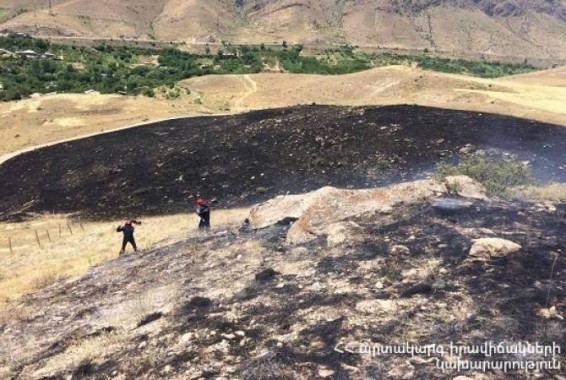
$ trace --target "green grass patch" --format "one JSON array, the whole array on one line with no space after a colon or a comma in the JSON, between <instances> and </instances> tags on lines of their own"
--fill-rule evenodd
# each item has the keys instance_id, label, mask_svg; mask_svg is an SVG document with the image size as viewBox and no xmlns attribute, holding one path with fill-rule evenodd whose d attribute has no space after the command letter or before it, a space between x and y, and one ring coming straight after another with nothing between
<instances>
[{"instance_id":1,"label":"green grass patch","mask_svg":"<svg viewBox=\"0 0 566 380\"><path fill-rule=\"evenodd\" d=\"M497 159L490 159L480 154L466 155L457 165L445 163L438 164L436 175L439 180L443 180L446 176L463 175L467 176L482 184L486 189L488 196L505 197L512 188L530 185L534 183L532 173L529 167L520 161L512 161Z\"/></svg>"}]
</instances>

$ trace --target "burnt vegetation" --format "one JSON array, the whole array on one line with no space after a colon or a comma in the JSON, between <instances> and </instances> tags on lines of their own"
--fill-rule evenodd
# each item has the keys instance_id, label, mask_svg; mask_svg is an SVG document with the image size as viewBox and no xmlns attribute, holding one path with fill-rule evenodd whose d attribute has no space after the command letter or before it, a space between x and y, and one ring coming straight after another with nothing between
<instances>
[{"instance_id":1,"label":"burnt vegetation","mask_svg":"<svg viewBox=\"0 0 566 380\"><path fill-rule=\"evenodd\" d=\"M461 151L470 147L484 151L489 160L528 161L535 180L564 180L566 169L562 158L566 145L566 131L561 127L511 117L410 106L363 107L300 106L286 109L258 111L236 116L204 117L169 121L65 143L23 154L0 166L0 219L5 220L24 217L30 213L52 212L79 213L94 220L126 214L162 214L185 211L192 206L191 195L199 193L218 198L221 208L255 203L280 194L305 192L327 185L342 187L373 187L397 181L420 178L435 171L437 163L456 164L464 155ZM493 185L494 191L515 183L499 182ZM491 178L491 168L484 165L482 170Z\"/></svg>"},{"instance_id":2,"label":"burnt vegetation","mask_svg":"<svg viewBox=\"0 0 566 380\"><path fill-rule=\"evenodd\" d=\"M441 200L455 202L459 207L439 207L438 197L397 206L386 212L362 213L344 220L356 226L356 233L335 246L325 234L306 244L286 245L286 235L294 220L257 230L233 229L190 238L101 264L82 277L51 285L14 303L0 321L0 345L11 351L0 351L0 370L9 378L105 378L123 376L137 378L175 378L310 379L314 378L441 379L458 374L440 371L430 357L394 355L378 357L336 351L337 345L354 342L390 344L465 344L535 342L547 345L563 340L562 319L548 310L565 310L564 258L566 205L558 202L552 209L542 204L500 199L468 200L453 196ZM252 112L237 116L175 120L65 143L24 154L0 166L0 217L7 221L38 212L74 212L100 220L127 212L146 214L185 211L193 204L187 196L195 191L219 198L223 207L254 203L287 192L304 192L329 184L346 187L369 187L431 175L442 161L445 174L498 174L487 178L508 186L523 183L530 173L516 183L505 182L519 161L528 161L535 179L564 179L565 131L562 127L496 115L406 106L378 107L335 107L307 106ZM475 238L502 236L522 246L519 252L479 262L469 261L470 247ZM535 375L516 370L512 378L529 380ZM499 356L496 360L541 360L520 356ZM545 369L537 375L548 379L556 373ZM489 375L496 379L507 376L492 370ZM482 155L469 157L471 147ZM465 354L463 360L483 359ZM488 165L496 159L503 167Z\"/></svg>"},{"instance_id":3,"label":"burnt vegetation","mask_svg":"<svg viewBox=\"0 0 566 380\"><path fill-rule=\"evenodd\" d=\"M67 368L51 373L54 378L62 378L71 373L76 377L95 378L121 373L142 378L237 376L246 379L309 379L319 376L321 368L332 373L335 378L401 378L409 373L415 378L442 379L448 374L438 370L428 357L410 358L400 355L371 358L358 354L340 353L334 349L338 343L365 341L384 344L402 344L407 341L423 344L458 342L477 344L485 341L504 342L535 341L545 345L561 341L563 333L557 320L540 318L536 311L554 305L559 309L564 306L564 279L555 275L565 269L560 250L566 243L563 233L566 208L562 203L552 214L533 204L502 201L478 201L464 213L439 214L431 202L399 207L390 215L363 214L349 219L360 227L360 238L340 247L329 248L322 239L308 245L280 247L280 226L243 234L226 234L213 238L201 237L104 264L97 269L98 276L87 276L70 284L63 284L27 297L24 302L65 323L38 315L23 320L17 317L6 322L9 328L0 341L9 339L25 324L26 332L42 337L26 350L28 356L12 364L12 370L24 378L70 348L77 347L95 337L111 338L112 347L91 360L68 361ZM127 283L127 297L136 297L151 283L157 287L172 281L181 286L181 293L170 299L172 312L165 314L155 308L134 330L127 326L97 327L103 311L120 301ZM471 239L496 231L521 244L523 249L515 255L480 264L466 262ZM303 269L294 273L282 273L265 282L255 279L262 270L252 263L256 256L285 272L286 265L298 265ZM259 253L250 251L243 260L233 254L252 241L266 247ZM394 257L388 248L395 244L406 244L409 253ZM85 307L95 309L93 318L67 312ZM209 267L210 262L217 260L231 266L233 271ZM516 370L512 378L529 380L531 374ZM525 357L502 356L493 360L529 360ZM214 256L213 251L227 247L233 252ZM107 284L103 297L95 283L102 281ZM223 288L215 297L205 296L207 291ZM398 277L393 278L388 275L393 266L399 271ZM431 264L437 265L415 277L415 273ZM549 379L553 371L543 371L542 375ZM493 371L492 378L506 378ZM464 359L473 360L479 357L464 355Z\"/></svg>"}]
</instances>

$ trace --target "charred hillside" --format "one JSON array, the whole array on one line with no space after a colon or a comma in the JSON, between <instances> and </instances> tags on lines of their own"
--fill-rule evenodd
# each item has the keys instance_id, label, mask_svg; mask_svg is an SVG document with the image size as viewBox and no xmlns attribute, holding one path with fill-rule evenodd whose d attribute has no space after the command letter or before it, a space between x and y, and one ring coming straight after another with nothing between
<instances>
[{"instance_id":1,"label":"charred hillside","mask_svg":"<svg viewBox=\"0 0 566 380\"><path fill-rule=\"evenodd\" d=\"M447 353L450 342L463 346L480 345L490 341L509 350L489 357L477 354L458 355L463 361L525 363L560 361L560 356L517 353L517 345L529 343L549 346L562 343L565 293L564 262L566 204L544 205L496 201L487 199L446 198L445 194L418 199L403 199L394 206L354 215L344 220L325 220L341 226L342 230L332 229L305 244L287 244L288 225L277 223L255 231L235 228L189 239L134 255L127 255L93 268L84 276L63 281L23 298L0 315L0 377L16 379L237 379L448 379L464 373L468 379L560 379L560 369L502 370L442 370L436 360L446 363L457 358ZM363 344L434 346L446 346L446 353L383 354L361 349ZM514 250L494 250L481 257L470 256L479 238L512 241ZM400 190L397 186L384 191L398 201ZM342 197L335 197L327 207L343 201ZM376 207L384 199L375 197Z\"/></svg>"},{"instance_id":2,"label":"charred hillside","mask_svg":"<svg viewBox=\"0 0 566 380\"><path fill-rule=\"evenodd\" d=\"M565 178L564 153L566 149L566 129L533 121L489 114L447 110L404 105L400 106L348 108L328 106L303 106L284 109L258 111L236 116L204 117L167 121L56 145L20 155L0 166L0 220L23 217L27 213L53 212L78 213L91 218L122 217L126 214L160 214L184 211L193 206L190 196L198 193L217 198L223 207L251 204L280 194L305 192L327 185L342 187L372 187L397 181L422 177L440 161L457 159L468 144L493 156L529 161L537 177L544 180Z\"/></svg>"}]
</instances>

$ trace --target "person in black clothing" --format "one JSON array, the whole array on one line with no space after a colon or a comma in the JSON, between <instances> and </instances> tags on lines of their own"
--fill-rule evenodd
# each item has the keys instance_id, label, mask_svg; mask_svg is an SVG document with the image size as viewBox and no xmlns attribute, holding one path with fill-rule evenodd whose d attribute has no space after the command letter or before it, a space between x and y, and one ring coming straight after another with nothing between
<instances>
[{"instance_id":1,"label":"person in black clothing","mask_svg":"<svg viewBox=\"0 0 566 380\"><path fill-rule=\"evenodd\" d=\"M124 254L127 243L131 244L135 252L137 252L137 248L134 237L134 228L133 224L141 225L141 222L136 220L127 220L121 225L117 227L117 232L123 232L123 240L122 247L119 254Z\"/></svg>"},{"instance_id":2,"label":"person in black clothing","mask_svg":"<svg viewBox=\"0 0 566 380\"><path fill-rule=\"evenodd\" d=\"M200 218L199 227L198 225L199 230L206 230L210 229L210 207L208 201L204 198L199 196L196 200L196 207L197 205L196 212Z\"/></svg>"}]
</instances>

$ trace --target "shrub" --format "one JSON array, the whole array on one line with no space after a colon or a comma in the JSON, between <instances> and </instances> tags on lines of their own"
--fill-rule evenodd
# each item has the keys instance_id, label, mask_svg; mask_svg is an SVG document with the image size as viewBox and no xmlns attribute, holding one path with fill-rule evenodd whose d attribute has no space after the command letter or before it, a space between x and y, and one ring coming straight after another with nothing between
<instances>
[{"instance_id":1,"label":"shrub","mask_svg":"<svg viewBox=\"0 0 566 380\"><path fill-rule=\"evenodd\" d=\"M445 163L438 165L436 174L439 179L443 179L447 176L456 175L465 175L481 183L486 189L488 196L505 196L510 188L528 185L533 183L532 173L529 167L520 161L514 161L490 159L482 154L466 155L457 165L453 165Z\"/></svg>"}]
</instances>

